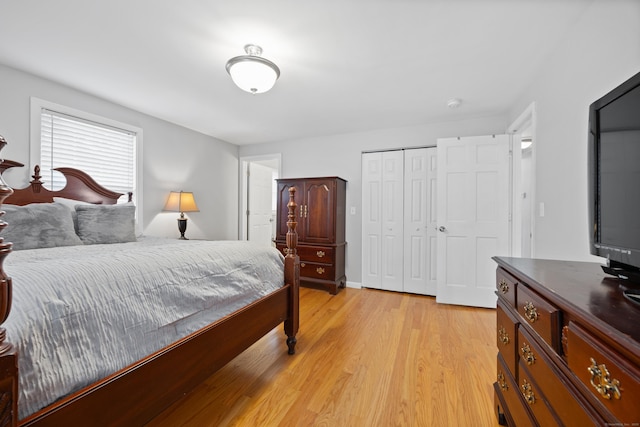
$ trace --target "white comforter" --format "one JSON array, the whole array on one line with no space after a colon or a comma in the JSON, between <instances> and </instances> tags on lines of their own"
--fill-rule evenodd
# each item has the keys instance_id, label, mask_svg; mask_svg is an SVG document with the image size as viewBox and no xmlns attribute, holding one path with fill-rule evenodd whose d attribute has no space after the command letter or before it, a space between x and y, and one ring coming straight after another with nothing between
<instances>
[{"instance_id":1,"label":"white comforter","mask_svg":"<svg viewBox=\"0 0 640 427\"><path fill-rule=\"evenodd\" d=\"M19 418L23 418L62 397L102 378L281 287L284 281L282 256L275 248L262 248L247 242L233 241L184 241L164 239L142 238L139 242L105 245L75 246L12 252L5 262L5 270L13 281L13 305L9 319L5 322L8 338L19 350Z\"/></svg>"}]
</instances>

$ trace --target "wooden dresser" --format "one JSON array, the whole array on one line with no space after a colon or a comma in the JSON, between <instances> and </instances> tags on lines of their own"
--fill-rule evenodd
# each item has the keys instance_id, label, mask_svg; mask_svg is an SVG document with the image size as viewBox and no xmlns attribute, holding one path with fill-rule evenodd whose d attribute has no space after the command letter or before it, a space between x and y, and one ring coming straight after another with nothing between
<instances>
[{"instance_id":1,"label":"wooden dresser","mask_svg":"<svg viewBox=\"0 0 640 427\"><path fill-rule=\"evenodd\" d=\"M331 294L336 294L339 288L344 287L346 283L345 268L345 259L346 181L337 177L320 177L316 178L277 179L277 219L275 243L278 249L284 253L286 247L288 188L296 187L296 201L298 205L298 254L300 258L300 277L302 285L320 286L329 290Z\"/></svg>"},{"instance_id":2,"label":"wooden dresser","mask_svg":"<svg viewBox=\"0 0 640 427\"><path fill-rule=\"evenodd\" d=\"M618 279L606 276L597 263L591 263L496 257L497 268L497 343L499 350L497 361L497 380L494 384L496 413L500 424L512 426L640 426L640 306L626 299L621 292L629 285Z\"/></svg>"}]
</instances>

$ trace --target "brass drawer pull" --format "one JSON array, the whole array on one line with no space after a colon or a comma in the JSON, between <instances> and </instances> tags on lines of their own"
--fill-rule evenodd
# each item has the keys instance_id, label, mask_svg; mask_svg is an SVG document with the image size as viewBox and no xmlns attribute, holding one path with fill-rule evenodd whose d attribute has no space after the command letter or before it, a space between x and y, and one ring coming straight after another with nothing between
<instances>
[{"instance_id":1,"label":"brass drawer pull","mask_svg":"<svg viewBox=\"0 0 640 427\"><path fill-rule=\"evenodd\" d=\"M615 379L612 380L605 364L600 364L598 365L594 358L590 358L591 364L587 369L591 375L591 384L604 399L610 400L612 397L616 399L621 399L621 390L619 381Z\"/></svg>"},{"instance_id":2,"label":"brass drawer pull","mask_svg":"<svg viewBox=\"0 0 640 427\"><path fill-rule=\"evenodd\" d=\"M509 289L509 286L505 279L501 279L499 283L499 290L504 294L508 293Z\"/></svg>"},{"instance_id":3,"label":"brass drawer pull","mask_svg":"<svg viewBox=\"0 0 640 427\"><path fill-rule=\"evenodd\" d=\"M325 256L325 252L323 251L317 251L316 255L317 255L318 258L321 258Z\"/></svg>"},{"instance_id":4,"label":"brass drawer pull","mask_svg":"<svg viewBox=\"0 0 640 427\"><path fill-rule=\"evenodd\" d=\"M506 381L505 375L501 372L499 372L497 376L497 380L498 384L502 391L507 391L508 389L508 385Z\"/></svg>"},{"instance_id":5,"label":"brass drawer pull","mask_svg":"<svg viewBox=\"0 0 640 427\"><path fill-rule=\"evenodd\" d=\"M509 336L506 330L503 326L501 326L498 331L499 337L500 342L505 345L509 344L510 340Z\"/></svg>"},{"instance_id":6,"label":"brass drawer pull","mask_svg":"<svg viewBox=\"0 0 640 427\"><path fill-rule=\"evenodd\" d=\"M530 347L526 342L522 347L521 350L522 356L525 361L528 365L532 365L534 364L536 359L534 354Z\"/></svg>"},{"instance_id":7,"label":"brass drawer pull","mask_svg":"<svg viewBox=\"0 0 640 427\"><path fill-rule=\"evenodd\" d=\"M307 265L303 262L301 262L300 265L301 268L303 268Z\"/></svg>"},{"instance_id":8,"label":"brass drawer pull","mask_svg":"<svg viewBox=\"0 0 640 427\"><path fill-rule=\"evenodd\" d=\"M536 401L535 394L534 394L532 385L525 380L523 380L523 382L522 387L521 385L523 395L526 401L529 405L533 405Z\"/></svg>"},{"instance_id":9,"label":"brass drawer pull","mask_svg":"<svg viewBox=\"0 0 640 427\"><path fill-rule=\"evenodd\" d=\"M316 270L317 273L321 275L325 273L325 269L321 267L318 267Z\"/></svg>"},{"instance_id":10,"label":"brass drawer pull","mask_svg":"<svg viewBox=\"0 0 640 427\"><path fill-rule=\"evenodd\" d=\"M537 312L537 310L533 303L534 302L526 302L524 306L525 313L525 317L532 323L533 323L537 320L539 316Z\"/></svg>"}]
</instances>

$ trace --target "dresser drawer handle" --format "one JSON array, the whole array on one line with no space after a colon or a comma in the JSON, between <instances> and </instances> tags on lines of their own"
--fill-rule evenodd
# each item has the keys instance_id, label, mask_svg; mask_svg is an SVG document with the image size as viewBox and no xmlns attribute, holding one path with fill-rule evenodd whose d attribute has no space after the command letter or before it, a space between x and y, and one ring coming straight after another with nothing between
<instances>
[{"instance_id":1,"label":"dresser drawer handle","mask_svg":"<svg viewBox=\"0 0 640 427\"><path fill-rule=\"evenodd\" d=\"M318 267L316 270L317 273L321 275L325 273L325 269L321 267Z\"/></svg>"},{"instance_id":2,"label":"dresser drawer handle","mask_svg":"<svg viewBox=\"0 0 640 427\"><path fill-rule=\"evenodd\" d=\"M529 322L533 323L537 320L539 316L536 308L532 302L526 302L524 306L525 314L525 316Z\"/></svg>"},{"instance_id":3,"label":"dresser drawer handle","mask_svg":"<svg viewBox=\"0 0 640 427\"><path fill-rule=\"evenodd\" d=\"M497 380L498 384L502 391L507 391L508 389L508 385L506 381L505 375L501 372L499 372L497 376Z\"/></svg>"},{"instance_id":4,"label":"dresser drawer handle","mask_svg":"<svg viewBox=\"0 0 640 427\"><path fill-rule=\"evenodd\" d=\"M509 344L510 340L509 336L506 330L503 326L501 326L498 331L500 343L501 341L503 345L505 345Z\"/></svg>"},{"instance_id":5,"label":"dresser drawer handle","mask_svg":"<svg viewBox=\"0 0 640 427\"><path fill-rule=\"evenodd\" d=\"M499 283L499 290L504 294L508 293L509 289L509 286L505 279L501 279Z\"/></svg>"},{"instance_id":6,"label":"dresser drawer handle","mask_svg":"<svg viewBox=\"0 0 640 427\"><path fill-rule=\"evenodd\" d=\"M317 255L318 258L321 258L325 256L325 252L323 251L317 251L316 255Z\"/></svg>"},{"instance_id":7,"label":"dresser drawer handle","mask_svg":"<svg viewBox=\"0 0 640 427\"><path fill-rule=\"evenodd\" d=\"M300 262L300 267L303 268L307 265L303 262L301 264Z\"/></svg>"},{"instance_id":8,"label":"dresser drawer handle","mask_svg":"<svg viewBox=\"0 0 640 427\"><path fill-rule=\"evenodd\" d=\"M528 365L532 365L534 364L536 359L534 354L530 347L527 343L524 343L524 344L521 349L522 356L525 361Z\"/></svg>"},{"instance_id":9,"label":"dresser drawer handle","mask_svg":"<svg viewBox=\"0 0 640 427\"><path fill-rule=\"evenodd\" d=\"M610 400L612 397L616 399L621 399L621 390L619 381L615 379L612 380L605 364L600 364L598 365L594 358L590 358L591 364L587 369L591 375L591 384L604 399Z\"/></svg>"},{"instance_id":10,"label":"dresser drawer handle","mask_svg":"<svg viewBox=\"0 0 640 427\"><path fill-rule=\"evenodd\" d=\"M526 401L529 405L533 405L536 401L535 395L533 390L532 385L525 380L523 380L523 383L521 387L522 389L522 393Z\"/></svg>"}]
</instances>

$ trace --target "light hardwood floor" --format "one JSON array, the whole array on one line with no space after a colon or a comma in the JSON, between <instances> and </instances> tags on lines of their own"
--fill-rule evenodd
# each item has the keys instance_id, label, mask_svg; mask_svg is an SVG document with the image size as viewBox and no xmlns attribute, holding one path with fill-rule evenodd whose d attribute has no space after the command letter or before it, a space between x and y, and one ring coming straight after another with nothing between
<instances>
[{"instance_id":1,"label":"light hardwood floor","mask_svg":"<svg viewBox=\"0 0 640 427\"><path fill-rule=\"evenodd\" d=\"M301 288L301 322L296 355L288 356L281 326L276 328L185 397L153 420L147 427L183 426L497 426L493 405L493 387L496 365L496 310L436 304L435 298L374 290L344 289L334 297L323 291Z\"/></svg>"}]
</instances>

